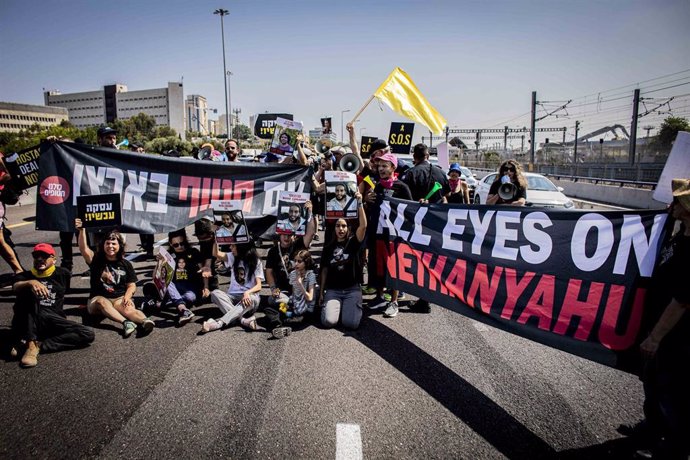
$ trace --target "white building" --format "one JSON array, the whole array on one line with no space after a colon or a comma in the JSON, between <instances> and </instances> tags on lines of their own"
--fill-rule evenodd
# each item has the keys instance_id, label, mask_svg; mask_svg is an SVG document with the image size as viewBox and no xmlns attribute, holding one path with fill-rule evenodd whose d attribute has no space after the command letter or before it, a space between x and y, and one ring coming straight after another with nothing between
<instances>
[{"instance_id":1,"label":"white building","mask_svg":"<svg viewBox=\"0 0 690 460\"><path fill-rule=\"evenodd\" d=\"M37 124L42 127L47 127L57 125L64 121L69 121L68 110L60 107L48 107L44 106L13 103L0 102L0 132L19 132L20 130L27 129L33 125Z\"/></svg>"},{"instance_id":2,"label":"white building","mask_svg":"<svg viewBox=\"0 0 690 460\"><path fill-rule=\"evenodd\" d=\"M44 92L45 105L53 107L65 107L68 111L70 120L77 128L83 128L111 123L117 119L125 120L141 113L154 117L157 125L172 127L178 134L184 136L185 130L185 121L183 87L182 83L174 82L169 82L167 87L147 90L128 91L127 86L122 84L107 85L101 90L76 93L63 94L58 91L48 91Z\"/></svg>"},{"instance_id":3,"label":"white building","mask_svg":"<svg viewBox=\"0 0 690 460\"><path fill-rule=\"evenodd\" d=\"M311 129L308 134L310 138L321 139L323 136L323 128L321 127L316 127L318 128ZM334 145L337 141L337 137L335 133L331 132L330 134L326 136Z\"/></svg>"},{"instance_id":4,"label":"white building","mask_svg":"<svg viewBox=\"0 0 690 460\"><path fill-rule=\"evenodd\" d=\"M186 130L197 132L204 134L208 134L208 110L209 112L207 101L205 97L200 95L187 95L185 102Z\"/></svg>"},{"instance_id":5,"label":"white building","mask_svg":"<svg viewBox=\"0 0 690 460\"><path fill-rule=\"evenodd\" d=\"M217 134L217 120L208 119L208 134L213 136Z\"/></svg>"}]
</instances>

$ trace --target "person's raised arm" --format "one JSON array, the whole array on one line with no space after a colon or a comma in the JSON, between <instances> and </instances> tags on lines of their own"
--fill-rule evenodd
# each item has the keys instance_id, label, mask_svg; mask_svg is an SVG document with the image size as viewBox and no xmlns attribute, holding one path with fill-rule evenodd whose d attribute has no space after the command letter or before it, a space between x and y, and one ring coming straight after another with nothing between
<instances>
[{"instance_id":1,"label":"person's raised arm","mask_svg":"<svg viewBox=\"0 0 690 460\"><path fill-rule=\"evenodd\" d=\"M297 135L297 143L296 143L298 155L297 158L298 161L301 165L306 166L307 164L307 158L302 148L303 135L301 133Z\"/></svg>"},{"instance_id":2,"label":"person's raised arm","mask_svg":"<svg viewBox=\"0 0 690 460\"><path fill-rule=\"evenodd\" d=\"M305 227L305 233L303 237L303 241L306 248L309 248L314 236L316 232L316 219L312 212L313 205L311 201L306 201L304 206L307 211L307 223Z\"/></svg>"},{"instance_id":3,"label":"person's raised arm","mask_svg":"<svg viewBox=\"0 0 690 460\"><path fill-rule=\"evenodd\" d=\"M366 234L367 220L366 214L363 207L362 197L361 193L357 192L355 196L357 200L359 220L359 225L356 231L356 236L358 241L361 242L364 240Z\"/></svg>"},{"instance_id":4,"label":"person's raised arm","mask_svg":"<svg viewBox=\"0 0 690 460\"><path fill-rule=\"evenodd\" d=\"M353 122L348 122L346 126L349 136L350 145L353 154L357 156L360 165L358 170L354 174L360 174L364 168L365 163L362 157L357 141L355 134L355 128Z\"/></svg>"},{"instance_id":5,"label":"person's raised arm","mask_svg":"<svg viewBox=\"0 0 690 460\"><path fill-rule=\"evenodd\" d=\"M88 245L86 230L83 228L81 219L77 218L75 220L75 227L78 231L78 244L80 252L85 261L87 265L91 265L94 257L94 253Z\"/></svg>"},{"instance_id":6,"label":"person's raised arm","mask_svg":"<svg viewBox=\"0 0 690 460\"><path fill-rule=\"evenodd\" d=\"M212 249L212 253L213 257L224 262L228 261L227 253L221 251L216 240L214 239Z\"/></svg>"}]
</instances>

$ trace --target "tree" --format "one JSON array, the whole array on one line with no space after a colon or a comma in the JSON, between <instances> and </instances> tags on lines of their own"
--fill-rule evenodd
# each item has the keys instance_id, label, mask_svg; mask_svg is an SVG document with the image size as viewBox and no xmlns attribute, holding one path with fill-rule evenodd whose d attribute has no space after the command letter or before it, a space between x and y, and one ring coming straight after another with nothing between
<instances>
[{"instance_id":1,"label":"tree","mask_svg":"<svg viewBox=\"0 0 690 460\"><path fill-rule=\"evenodd\" d=\"M240 140L247 140L251 137L253 133L249 127L243 124L238 124L233 127L233 138Z\"/></svg>"},{"instance_id":2,"label":"tree","mask_svg":"<svg viewBox=\"0 0 690 460\"><path fill-rule=\"evenodd\" d=\"M690 125L686 118L669 116L664 120L656 137L656 142L659 147L665 149L670 149L677 136L678 131L690 131Z\"/></svg>"}]
</instances>

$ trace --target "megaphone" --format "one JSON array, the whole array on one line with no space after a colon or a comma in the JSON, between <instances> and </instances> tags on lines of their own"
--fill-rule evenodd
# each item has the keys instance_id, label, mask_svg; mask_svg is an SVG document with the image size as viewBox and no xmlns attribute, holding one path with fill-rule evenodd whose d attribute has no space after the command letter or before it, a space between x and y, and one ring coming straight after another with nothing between
<instances>
[{"instance_id":1,"label":"megaphone","mask_svg":"<svg viewBox=\"0 0 690 460\"><path fill-rule=\"evenodd\" d=\"M505 201L511 201L515 199L517 192L517 188L512 182L508 182L500 185L498 190L498 194L501 199Z\"/></svg>"},{"instance_id":2,"label":"megaphone","mask_svg":"<svg viewBox=\"0 0 690 460\"><path fill-rule=\"evenodd\" d=\"M208 147L202 147L204 148L200 148L197 154L197 159L201 160L205 160L209 159L212 149Z\"/></svg>"},{"instance_id":3,"label":"megaphone","mask_svg":"<svg viewBox=\"0 0 690 460\"><path fill-rule=\"evenodd\" d=\"M320 155L326 155L330 150L332 146L332 142L330 139L322 138L316 142L314 148L316 153Z\"/></svg>"},{"instance_id":4,"label":"megaphone","mask_svg":"<svg viewBox=\"0 0 690 460\"><path fill-rule=\"evenodd\" d=\"M361 164L359 159L356 154L351 153L343 156L339 163L339 169L346 172L352 173L356 173L360 168Z\"/></svg>"},{"instance_id":5,"label":"megaphone","mask_svg":"<svg viewBox=\"0 0 690 460\"><path fill-rule=\"evenodd\" d=\"M129 145L129 143L128 139L124 139L124 140L117 144L116 143L116 148L121 148L119 147L125 146L125 147Z\"/></svg>"}]
</instances>

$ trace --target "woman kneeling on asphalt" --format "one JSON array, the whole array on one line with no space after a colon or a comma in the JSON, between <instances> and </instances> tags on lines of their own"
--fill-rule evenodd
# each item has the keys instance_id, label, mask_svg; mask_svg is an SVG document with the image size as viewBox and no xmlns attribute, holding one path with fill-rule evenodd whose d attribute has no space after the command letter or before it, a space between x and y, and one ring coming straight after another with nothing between
<instances>
[{"instance_id":1,"label":"woman kneeling on asphalt","mask_svg":"<svg viewBox=\"0 0 690 460\"><path fill-rule=\"evenodd\" d=\"M87 306L88 313L92 315L104 316L123 325L123 337L127 338L135 332L137 325L146 333L153 331L155 323L142 312L136 309L133 300L136 289L137 276L131 263L124 258L125 250L125 244L122 235L117 231L111 231L104 234L95 254L88 246L86 231L82 226L82 219L76 218L75 227L79 232L78 242L80 252L90 269L90 296Z\"/></svg>"},{"instance_id":2,"label":"woman kneeling on asphalt","mask_svg":"<svg viewBox=\"0 0 690 460\"><path fill-rule=\"evenodd\" d=\"M260 303L260 293L264 276L263 267L257 253L253 242L239 245L235 244L230 244L231 252L227 253L220 250L218 244L214 241L213 250L213 256L224 263L230 271L230 284L227 293L219 289L215 289L211 294L211 301L222 311L223 315L220 319L209 319L203 323L202 332L208 332L218 330L233 323L241 317L241 325L253 330L257 329L255 313Z\"/></svg>"},{"instance_id":3,"label":"woman kneeling on asphalt","mask_svg":"<svg viewBox=\"0 0 690 460\"><path fill-rule=\"evenodd\" d=\"M366 232L367 220L365 213L362 207L362 196L358 191L355 195L359 208L359 225L354 235L345 219L338 219L335 223L335 232L333 240L324 248L321 260L321 269L320 278L321 292L319 296L319 304L324 305L321 316L321 321L324 327L334 327L340 320L343 327L351 329L358 329L362 315L362 304L361 279L363 271L361 264L361 253Z\"/></svg>"}]
</instances>

